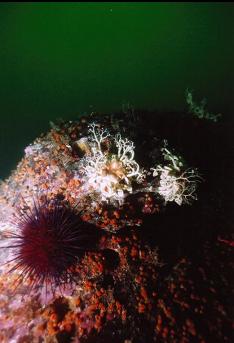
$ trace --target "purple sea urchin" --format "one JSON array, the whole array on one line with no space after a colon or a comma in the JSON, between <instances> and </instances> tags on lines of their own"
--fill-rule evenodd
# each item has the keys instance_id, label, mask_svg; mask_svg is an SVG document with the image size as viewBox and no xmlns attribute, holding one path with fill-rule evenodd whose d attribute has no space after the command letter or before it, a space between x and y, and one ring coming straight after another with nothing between
<instances>
[{"instance_id":1,"label":"purple sea urchin","mask_svg":"<svg viewBox=\"0 0 234 343\"><path fill-rule=\"evenodd\" d=\"M32 286L39 285L44 285L54 287L63 285L74 280L74 273L75 267L79 260L86 251L95 249L99 233L97 229L92 225L82 221L80 215L76 213L75 208L70 208L60 201L50 202L47 201L42 204L35 204L33 209L24 213L16 222L19 232L9 234L14 243L10 246L13 250L14 258L10 261L14 263L11 269L20 271L20 280L29 279Z\"/></svg>"}]
</instances>

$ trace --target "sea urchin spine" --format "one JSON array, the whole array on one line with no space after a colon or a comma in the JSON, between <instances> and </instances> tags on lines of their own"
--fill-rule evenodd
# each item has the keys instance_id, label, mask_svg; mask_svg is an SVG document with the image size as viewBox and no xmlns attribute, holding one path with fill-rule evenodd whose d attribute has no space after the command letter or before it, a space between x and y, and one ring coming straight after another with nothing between
<instances>
[{"instance_id":1,"label":"sea urchin spine","mask_svg":"<svg viewBox=\"0 0 234 343\"><path fill-rule=\"evenodd\" d=\"M79 214L77 214L75 208L71 208L59 201L51 202L46 201L42 204L34 204L33 209L23 214L16 222L17 228L19 232L13 233L9 237L13 239L13 244L9 246L12 248L14 257L12 261L14 264L10 271L20 271L20 280L29 279L32 286L44 285L54 287L61 286L74 280L74 268L83 254L87 251L95 249L99 235L99 230L89 223L83 222Z\"/></svg>"}]
</instances>

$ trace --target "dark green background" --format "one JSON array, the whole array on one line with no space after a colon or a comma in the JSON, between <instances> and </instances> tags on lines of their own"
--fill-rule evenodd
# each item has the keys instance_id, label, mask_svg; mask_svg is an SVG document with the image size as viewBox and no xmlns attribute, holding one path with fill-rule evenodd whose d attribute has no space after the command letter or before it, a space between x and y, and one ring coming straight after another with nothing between
<instances>
[{"instance_id":1,"label":"dark green background","mask_svg":"<svg viewBox=\"0 0 234 343\"><path fill-rule=\"evenodd\" d=\"M0 3L0 111L1 115L0 136L0 177L6 177L23 154L23 148L33 140L39 133L48 129L48 121L60 117L72 119L82 113L94 111L112 111L117 110L130 101L136 108L181 110L185 109L184 92L187 87L193 89L198 99L206 97L208 101L208 109L216 113L221 111L225 118L230 118L234 109L233 75L234 49L234 5L229 3L88 3Z\"/></svg>"}]
</instances>

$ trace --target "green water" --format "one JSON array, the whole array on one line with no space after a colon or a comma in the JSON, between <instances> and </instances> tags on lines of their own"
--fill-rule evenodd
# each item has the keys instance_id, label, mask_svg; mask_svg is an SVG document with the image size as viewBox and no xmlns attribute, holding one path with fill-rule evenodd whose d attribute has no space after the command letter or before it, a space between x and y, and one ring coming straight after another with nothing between
<instances>
[{"instance_id":1,"label":"green water","mask_svg":"<svg viewBox=\"0 0 234 343\"><path fill-rule=\"evenodd\" d=\"M222 113L227 117L231 117L234 109L234 70L233 66L234 56L234 5L230 3L92 3L85 4L80 3L0 3L0 111L1 115L0 136L0 177L5 177L21 157L25 146L31 142L39 133L48 129L48 121L59 117L73 119L80 114L93 111L117 111L123 104L130 103L137 108L157 109L185 109L184 92L187 87L194 89L197 98L207 97L209 110Z\"/></svg>"}]
</instances>

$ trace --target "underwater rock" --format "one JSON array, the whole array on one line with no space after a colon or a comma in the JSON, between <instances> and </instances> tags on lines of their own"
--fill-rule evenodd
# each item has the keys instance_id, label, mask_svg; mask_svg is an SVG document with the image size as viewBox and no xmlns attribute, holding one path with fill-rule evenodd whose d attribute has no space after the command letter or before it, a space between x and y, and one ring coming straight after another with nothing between
<instances>
[{"instance_id":1,"label":"underwater rock","mask_svg":"<svg viewBox=\"0 0 234 343\"><path fill-rule=\"evenodd\" d=\"M25 155L11 175L0 186L0 234L1 241L0 264L0 341L5 343L12 342L119 342L145 343L151 342L229 342L231 327L230 310L225 298L228 292L232 267L230 256L232 247L220 241L204 239L200 241L195 255L189 255L180 243L182 234L187 244L184 226L189 230L193 228L193 219L199 217L198 208L190 206L197 197L197 186L202 179L197 169L188 166L181 154L170 148L164 136L160 137L157 125L152 125L152 117L148 112L148 121L139 116L132 119L132 113L119 113L114 116L95 114L80 118L74 122L63 122L58 125L54 124L48 133L38 138L25 149Z\"/></svg>"}]
</instances>

